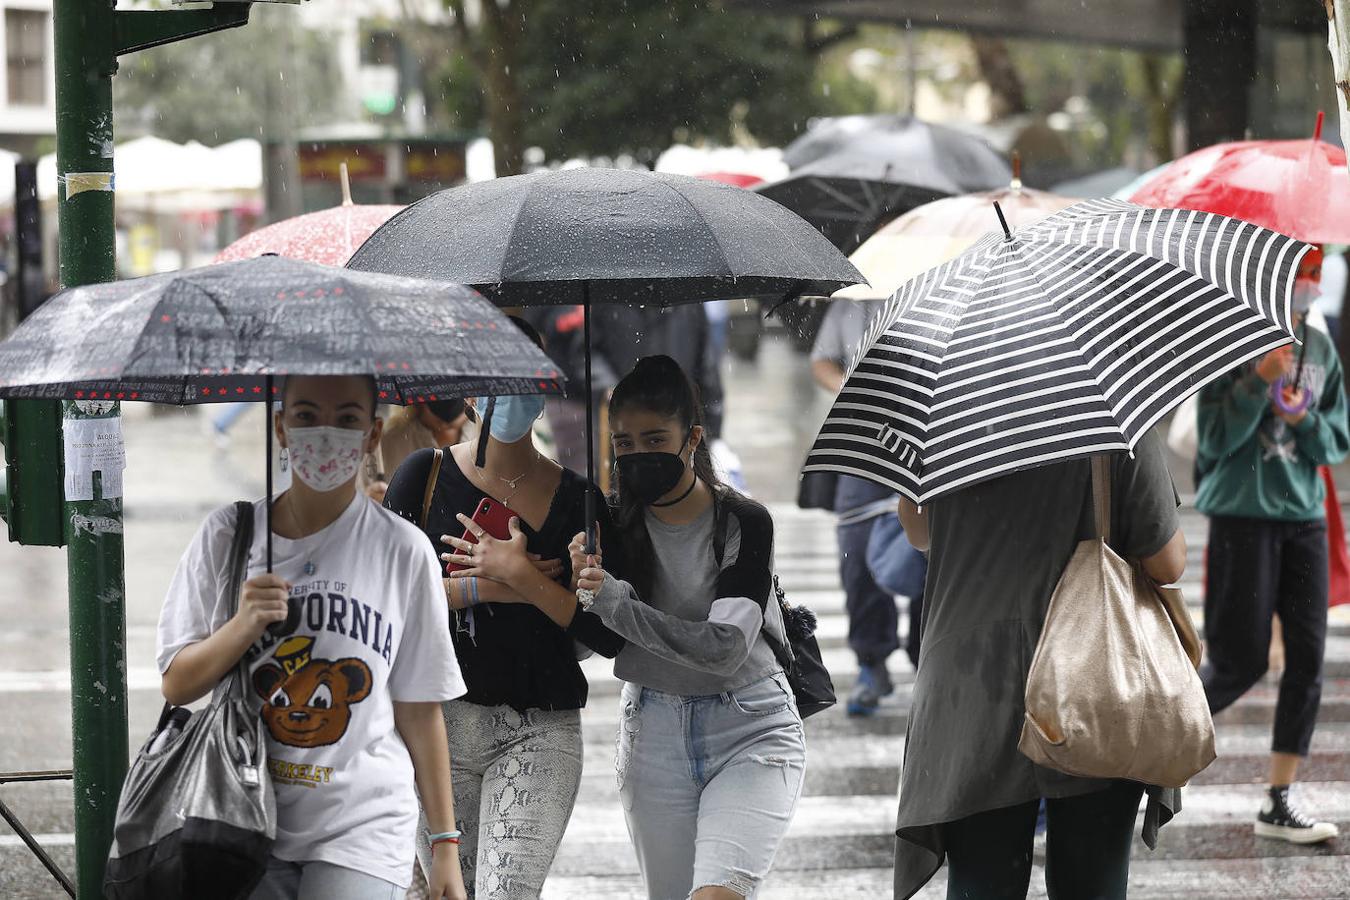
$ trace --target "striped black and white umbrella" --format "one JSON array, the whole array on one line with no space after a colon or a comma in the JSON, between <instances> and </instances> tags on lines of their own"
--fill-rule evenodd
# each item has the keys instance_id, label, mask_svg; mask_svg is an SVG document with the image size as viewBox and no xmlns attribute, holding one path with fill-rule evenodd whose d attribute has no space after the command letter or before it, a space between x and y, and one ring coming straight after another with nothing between
<instances>
[{"instance_id":1,"label":"striped black and white umbrella","mask_svg":"<svg viewBox=\"0 0 1350 900\"><path fill-rule=\"evenodd\" d=\"M1208 381L1293 339L1289 303L1295 270L1308 245L1242 221L1196 211L1146 208L1120 201L1082 202L1008 235L995 231L958 257L904 284L876 318L808 458L805 470L842 472L891 486L918 503L1005 473L1099 453L1129 450L1161 417Z\"/></svg>"}]
</instances>

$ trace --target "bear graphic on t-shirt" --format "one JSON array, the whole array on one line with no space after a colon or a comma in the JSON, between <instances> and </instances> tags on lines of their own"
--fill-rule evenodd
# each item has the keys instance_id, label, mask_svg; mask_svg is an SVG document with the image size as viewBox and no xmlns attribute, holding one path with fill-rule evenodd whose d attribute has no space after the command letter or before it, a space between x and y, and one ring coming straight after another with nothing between
<instances>
[{"instance_id":1,"label":"bear graphic on t-shirt","mask_svg":"<svg viewBox=\"0 0 1350 900\"><path fill-rule=\"evenodd\" d=\"M370 693L373 679L369 666L359 658L351 657L335 660L313 658L314 637L296 636L283 641L277 648L272 661L255 670L252 677L254 688L264 701L261 715L273 739L285 745L303 748L326 746L339 742L346 732L351 719L351 707L365 699Z\"/></svg>"}]
</instances>

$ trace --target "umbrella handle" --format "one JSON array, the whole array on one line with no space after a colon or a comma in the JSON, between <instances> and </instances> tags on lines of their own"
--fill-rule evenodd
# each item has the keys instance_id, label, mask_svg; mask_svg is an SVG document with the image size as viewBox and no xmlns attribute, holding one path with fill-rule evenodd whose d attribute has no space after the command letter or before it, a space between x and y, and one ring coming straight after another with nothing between
<instances>
[{"instance_id":1,"label":"umbrella handle","mask_svg":"<svg viewBox=\"0 0 1350 900\"><path fill-rule=\"evenodd\" d=\"M1295 387L1297 382L1287 383L1285 376L1281 376L1272 383L1270 391L1273 402L1277 409L1287 415L1296 415L1305 411L1310 405L1312 398L1311 391L1305 390L1300 402L1293 404L1288 403L1284 400L1283 392L1286 387Z\"/></svg>"}]
</instances>

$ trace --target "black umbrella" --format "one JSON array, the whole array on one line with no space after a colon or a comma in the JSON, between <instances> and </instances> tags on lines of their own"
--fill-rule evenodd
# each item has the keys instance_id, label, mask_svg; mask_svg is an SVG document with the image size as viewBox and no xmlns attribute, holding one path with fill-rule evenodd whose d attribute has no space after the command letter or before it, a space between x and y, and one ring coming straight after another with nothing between
<instances>
[{"instance_id":1,"label":"black umbrella","mask_svg":"<svg viewBox=\"0 0 1350 900\"><path fill-rule=\"evenodd\" d=\"M1007 162L983 140L960 131L907 117L883 116L875 117L842 117L815 127L785 151L785 159L793 169L786 178L753 189L798 213L846 253L851 252L885 222L915 207L946 196L1005 187L1013 177Z\"/></svg>"},{"instance_id":2,"label":"black umbrella","mask_svg":"<svg viewBox=\"0 0 1350 900\"><path fill-rule=\"evenodd\" d=\"M588 475L594 482L589 308L592 303L667 305L723 298L765 296L783 300L805 294L826 295L863 279L846 258L796 215L764 197L728 185L681 176L636 171L593 168L543 172L461 186L434 194L406 208L375 232L348 262L350 268L435 278L472 285L501 305L581 304L586 311L586 392L588 408ZM593 497L587 492L587 525L594 522Z\"/></svg>"},{"instance_id":3,"label":"black umbrella","mask_svg":"<svg viewBox=\"0 0 1350 900\"><path fill-rule=\"evenodd\" d=\"M0 344L0 398L135 400L179 404L267 400L277 395L274 375L370 375L376 379L380 401L401 404L432 401L444 396L561 392L562 380L554 364L487 301L465 286L358 272L273 256L267 256L156 276L69 289L53 297ZM271 565L272 426L267 423L268 569Z\"/></svg>"}]
</instances>

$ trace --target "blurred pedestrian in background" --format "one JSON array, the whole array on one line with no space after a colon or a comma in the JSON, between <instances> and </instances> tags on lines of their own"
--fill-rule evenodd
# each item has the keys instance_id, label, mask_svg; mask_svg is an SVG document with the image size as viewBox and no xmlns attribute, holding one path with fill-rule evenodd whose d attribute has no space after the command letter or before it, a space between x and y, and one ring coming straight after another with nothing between
<instances>
[{"instance_id":1,"label":"blurred pedestrian in background","mask_svg":"<svg viewBox=\"0 0 1350 900\"><path fill-rule=\"evenodd\" d=\"M848 643L858 661L859 675L846 706L849 715L869 715L875 712L882 698L892 693L894 686L887 668L887 659L899 646L897 599L875 581L867 561L867 551L874 528L882 516L894 515L896 494L878 483L846 475L838 475L832 508L838 517L836 533L839 547L839 567L848 617ZM883 307L881 303L836 299L831 301L811 352L812 373L817 383L833 395L840 391L852 359L863 350L862 344L874 315ZM922 596L909 597L909 637L907 649L911 662L917 668Z\"/></svg>"},{"instance_id":2,"label":"blurred pedestrian in background","mask_svg":"<svg viewBox=\"0 0 1350 900\"><path fill-rule=\"evenodd\" d=\"M585 316L581 305L526 307L521 316L541 334L549 355L564 376L567 390L566 396L550 396L546 402L545 411L554 446L554 458L565 467L583 475L587 472L586 446L585 347ZM593 433L600 439L599 412L606 396L622 373L611 364L603 349L592 346Z\"/></svg>"},{"instance_id":3,"label":"blurred pedestrian in background","mask_svg":"<svg viewBox=\"0 0 1350 900\"><path fill-rule=\"evenodd\" d=\"M420 449L455 446L464 438L468 421L465 412L465 402L459 398L446 399L394 408L385 419L386 424L380 445L363 459L362 486L366 493L378 502L383 502L388 486L388 480L408 456Z\"/></svg>"},{"instance_id":4,"label":"blurred pedestrian in background","mask_svg":"<svg viewBox=\"0 0 1350 900\"><path fill-rule=\"evenodd\" d=\"M1202 388L1199 397L1196 507L1210 517L1204 623L1207 652L1201 675L1213 713L1232 705L1265 674L1269 664L1273 616L1278 615L1284 644L1284 665L1275 712L1268 792L1254 826L1259 836L1311 844L1337 835L1337 826L1305 814L1289 796L1301 759L1307 755L1319 711L1328 614L1328 551L1324 484L1317 467L1341 462L1350 450L1341 364L1332 341L1305 320L1319 293L1321 252L1304 255L1294 284L1294 317L1304 346L1282 348Z\"/></svg>"}]
</instances>

